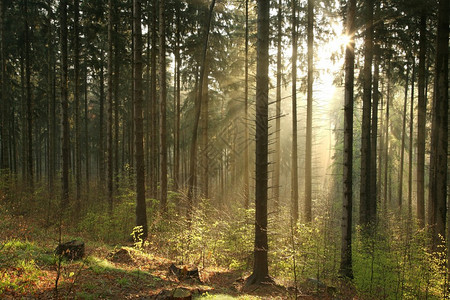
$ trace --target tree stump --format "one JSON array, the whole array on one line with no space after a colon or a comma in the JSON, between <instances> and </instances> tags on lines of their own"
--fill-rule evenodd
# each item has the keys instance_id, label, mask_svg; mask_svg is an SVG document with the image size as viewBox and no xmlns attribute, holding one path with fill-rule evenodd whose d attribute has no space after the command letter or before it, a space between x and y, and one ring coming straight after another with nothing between
<instances>
[{"instance_id":1,"label":"tree stump","mask_svg":"<svg viewBox=\"0 0 450 300\"><path fill-rule=\"evenodd\" d=\"M85 253L85 244L83 241L79 240L73 240L71 241L59 244L55 250L56 255L61 255L66 258L71 260L75 260L82 259Z\"/></svg>"},{"instance_id":2,"label":"tree stump","mask_svg":"<svg viewBox=\"0 0 450 300\"><path fill-rule=\"evenodd\" d=\"M170 272L175 275L176 275L179 280L191 278L194 279L198 279L196 280L201 281L199 275L199 273L198 268L190 269L187 268L187 266L185 266L181 268L178 267L173 264L171 264L169 268Z\"/></svg>"}]
</instances>

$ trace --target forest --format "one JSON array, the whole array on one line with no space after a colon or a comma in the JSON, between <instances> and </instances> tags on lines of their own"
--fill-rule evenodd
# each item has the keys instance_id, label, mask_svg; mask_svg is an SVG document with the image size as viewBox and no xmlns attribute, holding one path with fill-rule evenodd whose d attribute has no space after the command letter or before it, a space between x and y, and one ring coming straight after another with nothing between
<instances>
[{"instance_id":1,"label":"forest","mask_svg":"<svg viewBox=\"0 0 450 300\"><path fill-rule=\"evenodd\" d=\"M450 298L450 231L448 145L450 0L0 0L0 298L13 299L446 299Z\"/></svg>"}]
</instances>

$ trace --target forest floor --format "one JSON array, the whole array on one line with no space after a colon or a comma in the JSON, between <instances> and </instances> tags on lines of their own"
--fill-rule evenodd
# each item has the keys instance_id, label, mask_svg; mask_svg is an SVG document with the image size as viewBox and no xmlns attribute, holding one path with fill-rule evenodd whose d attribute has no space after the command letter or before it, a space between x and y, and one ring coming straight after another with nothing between
<instances>
[{"instance_id":1,"label":"forest floor","mask_svg":"<svg viewBox=\"0 0 450 300\"><path fill-rule=\"evenodd\" d=\"M293 288L275 284L270 284L258 286L244 287L244 279L249 273L212 266L199 269L200 281L196 279L180 279L168 269L175 262L163 257L134 249L131 245L116 247L83 239L86 244L84 259L78 261L62 260L53 253L57 243L55 228L44 228L41 221L29 217L9 215L2 212L0 218L0 299L176 299L190 299L181 296L191 294L193 299L296 299ZM319 288L310 282L306 281L299 285L297 299L349 299L341 295L336 297L334 288L323 286ZM181 295L180 298L169 298L175 293ZM55 283L59 273L59 277L56 293ZM66 241L72 237L62 237Z\"/></svg>"}]
</instances>

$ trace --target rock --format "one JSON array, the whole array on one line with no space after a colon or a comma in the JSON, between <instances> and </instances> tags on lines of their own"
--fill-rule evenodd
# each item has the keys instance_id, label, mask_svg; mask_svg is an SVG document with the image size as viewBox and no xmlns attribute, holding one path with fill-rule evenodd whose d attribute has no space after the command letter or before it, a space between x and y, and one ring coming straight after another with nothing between
<instances>
[{"instance_id":1,"label":"rock","mask_svg":"<svg viewBox=\"0 0 450 300\"><path fill-rule=\"evenodd\" d=\"M71 241L59 244L55 250L56 255L61 255L66 258L71 260L75 260L82 259L85 253L85 244L83 241L79 240L73 240Z\"/></svg>"}]
</instances>

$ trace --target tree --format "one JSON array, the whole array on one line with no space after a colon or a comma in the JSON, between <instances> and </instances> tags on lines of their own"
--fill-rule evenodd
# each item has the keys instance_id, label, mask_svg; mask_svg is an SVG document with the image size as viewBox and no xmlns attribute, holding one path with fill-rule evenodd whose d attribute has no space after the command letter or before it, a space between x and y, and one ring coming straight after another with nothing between
<instances>
[{"instance_id":1,"label":"tree","mask_svg":"<svg viewBox=\"0 0 450 300\"><path fill-rule=\"evenodd\" d=\"M166 79L166 53L165 21L165 0L160 0L159 3L159 61L160 81L159 79L160 87L159 93L160 93L160 143L160 184L161 198L160 200L161 212L166 213L167 211L167 132L166 109L167 96Z\"/></svg>"},{"instance_id":2,"label":"tree","mask_svg":"<svg viewBox=\"0 0 450 300\"><path fill-rule=\"evenodd\" d=\"M308 49L307 58L308 69L307 88L307 109L306 132L305 166L305 222L312 222L312 112L313 92L314 70L313 60L314 42L314 0L308 0L307 35L307 45Z\"/></svg>"},{"instance_id":3,"label":"tree","mask_svg":"<svg viewBox=\"0 0 450 300\"><path fill-rule=\"evenodd\" d=\"M431 147L430 160L430 181L429 196L432 215L430 216L433 235L433 246L434 250L443 243L446 235L447 197L448 152L448 89L449 85L448 78L448 60L449 19L450 1L446 0L440 0L438 8L438 18L436 48L435 71L434 94L432 116Z\"/></svg>"},{"instance_id":4,"label":"tree","mask_svg":"<svg viewBox=\"0 0 450 300\"><path fill-rule=\"evenodd\" d=\"M211 23L213 10L215 5L215 0L212 0L210 5L208 18L206 24L204 34L204 42L202 50L202 59L200 69L200 75L198 79L198 83L197 96L195 106L195 114L193 128L191 145L190 152L190 161L188 189L188 199L189 203L188 212L188 218L190 221L192 216L193 200L193 193L195 178L196 170L195 166L196 162L197 134L201 110L203 90L204 78L206 71L206 61L208 45L209 34Z\"/></svg>"},{"instance_id":5,"label":"tree","mask_svg":"<svg viewBox=\"0 0 450 300\"><path fill-rule=\"evenodd\" d=\"M276 120L275 131L275 152L274 165L273 192L275 207L277 213L279 211L280 197L280 180L281 148L281 89L282 81L281 83L282 67L282 17L283 19L282 10L282 0L278 0L277 25L277 60L276 69L277 67L276 76L276 112L275 116Z\"/></svg>"},{"instance_id":6,"label":"tree","mask_svg":"<svg viewBox=\"0 0 450 300\"><path fill-rule=\"evenodd\" d=\"M403 202L403 183L404 155L405 150L406 128L406 124L407 102L408 98L409 76L409 65L407 62L407 68L405 78L404 102L403 108L402 121L402 130L401 151L400 153L401 157L400 161L399 180L399 187L398 204L398 208L401 213Z\"/></svg>"},{"instance_id":7,"label":"tree","mask_svg":"<svg viewBox=\"0 0 450 300\"><path fill-rule=\"evenodd\" d=\"M9 121L8 104L8 98L6 94L7 89L6 86L6 73L5 34L4 26L5 18L5 4L3 0L0 0L0 39L1 37L0 46L0 56L1 78L1 86L0 88L2 104L1 113L1 140L1 145L0 154L1 158L0 163L0 169L5 169L10 168L9 160L8 156L9 152L8 130L7 129Z\"/></svg>"},{"instance_id":8,"label":"tree","mask_svg":"<svg viewBox=\"0 0 450 300\"><path fill-rule=\"evenodd\" d=\"M355 22L356 0L349 0L347 5L346 34L351 40L346 46L345 55L345 83L344 106L344 170L344 175L343 179L344 185L344 194L341 229L342 229L341 251L340 274L345 277L349 278L353 278L352 263L352 218L353 196L353 108L354 86L354 74L355 44L354 40L355 30Z\"/></svg>"},{"instance_id":9,"label":"tree","mask_svg":"<svg viewBox=\"0 0 450 300\"><path fill-rule=\"evenodd\" d=\"M269 58L269 11L270 9L269 0L258 0L257 5L257 11L258 15L257 22L257 60L256 83L256 119L255 123L256 127L255 178L256 182L255 189L255 233L253 273L247 278L246 285L259 284L267 281L271 281L268 271L268 246L267 223L267 219L268 159L268 86L269 80L268 76Z\"/></svg>"},{"instance_id":10,"label":"tree","mask_svg":"<svg viewBox=\"0 0 450 300\"><path fill-rule=\"evenodd\" d=\"M30 30L28 22L29 18L28 11L28 0L24 0L25 18L24 24L25 28L24 31L25 37L25 72L26 88L27 118L26 116L27 122L27 173L28 185L31 190L33 190L34 186L33 154L33 105L32 96L31 77L31 73L30 42Z\"/></svg>"},{"instance_id":11,"label":"tree","mask_svg":"<svg viewBox=\"0 0 450 300\"><path fill-rule=\"evenodd\" d=\"M74 55L74 90L75 112L75 167L76 197L76 204L77 208L76 213L79 214L81 207L81 167L81 140L80 117L80 49L79 26L79 0L74 0L74 32L75 36Z\"/></svg>"},{"instance_id":12,"label":"tree","mask_svg":"<svg viewBox=\"0 0 450 300\"><path fill-rule=\"evenodd\" d=\"M363 225L368 225L375 220L375 213L371 207L370 199L371 192L370 179L371 171L370 173L371 162L370 158L371 140L370 136L371 114L371 96L372 74L373 42L373 17L374 1L370 0L366 2L365 11L365 18L366 26L364 44L364 65L362 73L363 93L363 110L361 130L361 172L360 195L360 223Z\"/></svg>"},{"instance_id":13,"label":"tree","mask_svg":"<svg viewBox=\"0 0 450 300\"><path fill-rule=\"evenodd\" d=\"M61 102L62 124L62 195L61 202L64 209L69 203L69 164L70 156L69 158L70 148L69 140L70 138L68 112L68 74L67 41L68 32L67 19L67 0L61 0L60 4L61 24L61 73Z\"/></svg>"},{"instance_id":14,"label":"tree","mask_svg":"<svg viewBox=\"0 0 450 300\"><path fill-rule=\"evenodd\" d=\"M248 118L248 88L249 66L249 59L248 55L249 45L249 0L246 0L245 3L245 62L245 73L244 102L244 137L245 141L244 158L244 203L245 201L244 207L248 210L249 204L249 149ZM274 189L277 189L278 184L276 184Z\"/></svg>"},{"instance_id":15,"label":"tree","mask_svg":"<svg viewBox=\"0 0 450 300\"><path fill-rule=\"evenodd\" d=\"M114 174L113 165L113 101L113 33L113 0L108 0L108 29L107 68L107 88L108 86L107 95L107 193L109 213L112 214L113 206L113 178Z\"/></svg>"},{"instance_id":16,"label":"tree","mask_svg":"<svg viewBox=\"0 0 450 300\"><path fill-rule=\"evenodd\" d=\"M143 239L147 238L148 232L146 207L145 196L145 165L144 158L143 135L143 118L142 107L143 103L142 84L142 42L141 19L141 0L133 0L133 19L134 61L134 105L135 147L136 171L136 226L142 226Z\"/></svg>"},{"instance_id":17,"label":"tree","mask_svg":"<svg viewBox=\"0 0 450 300\"><path fill-rule=\"evenodd\" d=\"M425 81L425 64L427 47L426 32L426 26L427 14L425 8L422 8L419 28L420 32L419 45L419 54L418 77L418 112L417 127L418 125L417 134L417 217L420 227L425 226L425 201L424 197L425 189L424 181L425 169L425 138L426 108Z\"/></svg>"},{"instance_id":18,"label":"tree","mask_svg":"<svg viewBox=\"0 0 450 300\"><path fill-rule=\"evenodd\" d=\"M298 220L298 156L297 133L297 64L297 16L296 18L297 10L297 0L293 0L292 3L292 72L292 149L291 182L291 217L295 225Z\"/></svg>"}]
</instances>

